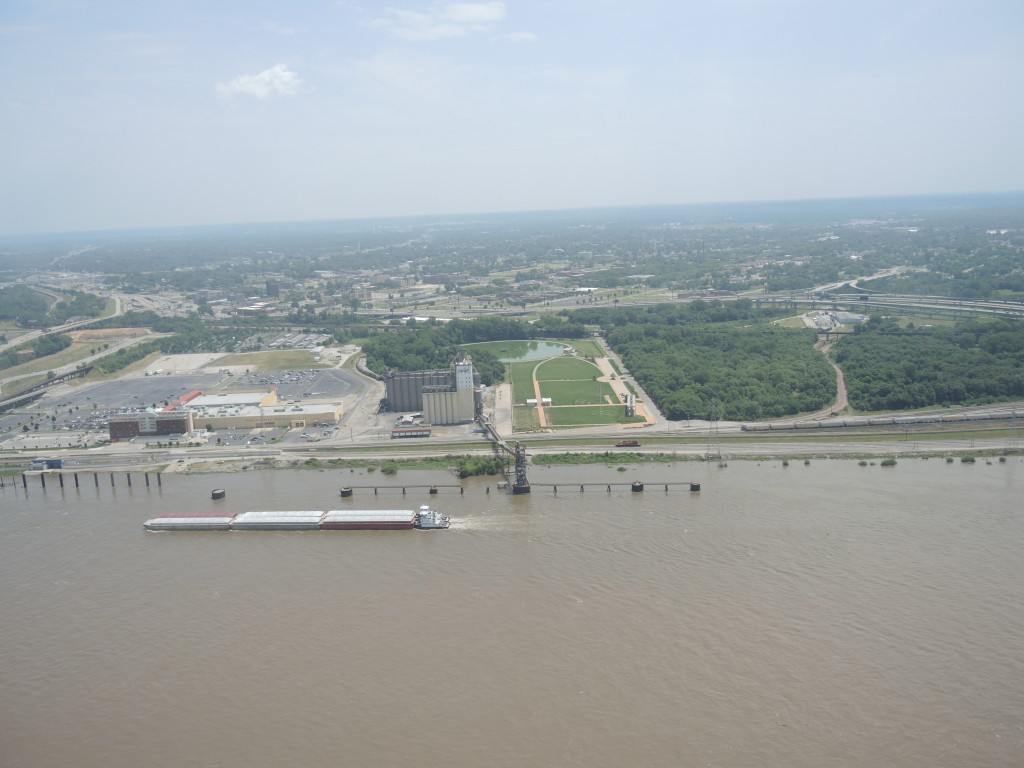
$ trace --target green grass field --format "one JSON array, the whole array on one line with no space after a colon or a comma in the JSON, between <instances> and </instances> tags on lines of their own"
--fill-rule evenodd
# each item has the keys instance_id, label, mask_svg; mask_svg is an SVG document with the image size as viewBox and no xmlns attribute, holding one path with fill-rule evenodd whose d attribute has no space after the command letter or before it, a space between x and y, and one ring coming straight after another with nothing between
<instances>
[{"instance_id":1,"label":"green grass field","mask_svg":"<svg viewBox=\"0 0 1024 768\"><path fill-rule=\"evenodd\" d=\"M598 343L589 339L583 339L579 340L565 340L564 342L578 351L581 356L588 357L604 357L605 353Z\"/></svg>"},{"instance_id":2,"label":"green grass field","mask_svg":"<svg viewBox=\"0 0 1024 768\"><path fill-rule=\"evenodd\" d=\"M524 403L526 399L535 397L535 392L533 384L533 370L538 363L532 362L520 362L510 364L511 379L513 390L513 402L518 403Z\"/></svg>"},{"instance_id":3,"label":"green grass field","mask_svg":"<svg viewBox=\"0 0 1024 768\"><path fill-rule=\"evenodd\" d=\"M106 374L94 369L82 379L76 380L88 383L107 380L116 379L131 373L143 370L163 356L164 352L157 350L150 354L134 362L119 370Z\"/></svg>"},{"instance_id":4,"label":"green grass field","mask_svg":"<svg viewBox=\"0 0 1024 768\"><path fill-rule=\"evenodd\" d=\"M582 405L592 404L599 405L618 402L618 398L609 383L589 380L570 381L540 381L541 397L551 398L553 406Z\"/></svg>"},{"instance_id":5,"label":"green grass field","mask_svg":"<svg viewBox=\"0 0 1024 768\"><path fill-rule=\"evenodd\" d=\"M305 370L332 367L328 364L315 363L313 353L307 350L284 350L280 351L269 351L237 354L228 356L217 361L217 365L230 366L244 366L254 371L285 370Z\"/></svg>"},{"instance_id":6,"label":"green grass field","mask_svg":"<svg viewBox=\"0 0 1024 768\"><path fill-rule=\"evenodd\" d=\"M81 360L100 350L103 343L94 342L75 342L69 347L54 354L32 360L4 370L2 374L4 378L49 371Z\"/></svg>"},{"instance_id":7,"label":"green grass field","mask_svg":"<svg viewBox=\"0 0 1024 768\"><path fill-rule=\"evenodd\" d=\"M575 406L590 405L621 410L621 406L605 404L618 402L618 398L609 383L594 380L601 373L597 367L583 359L566 357L549 359L539 363L527 362L510 364L514 402L522 404L536 396L533 380L533 372L536 367L542 397L552 398L553 406ZM615 423L624 421L626 417L595 416L596 421L586 420L592 417L580 417L586 419L580 423ZM521 428L517 417L516 429ZM564 417L570 420L575 417Z\"/></svg>"},{"instance_id":8,"label":"green grass field","mask_svg":"<svg viewBox=\"0 0 1024 768\"><path fill-rule=\"evenodd\" d=\"M47 375L43 373L19 379L13 382L10 382L4 385L4 389L2 395L5 398L14 396L42 382L47 380Z\"/></svg>"},{"instance_id":9,"label":"green grass field","mask_svg":"<svg viewBox=\"0 0 1024 768\"><path fill-rule=\"evenodd\" d=\"M561 357L549 359L540 363L537 372L537 377L539 381L554 380L591 380L596 376L601 376L601 371L597 366L585 360L572 357Z\"/></svg>"},{"instance_id":10,"label":"green grass field","mask_svg":"<svg viewBox=\"0 0 1024 768\"><path fill-rule=\"evenodd\" d=\"M515 406L513 410L513 429L516 431L530 431L538 429L540 425L537 416L536 408L524 406Z\"/></svg>"},{"instance_id":11,"label":"green grass field","mask_svg":"<svg viewBox=\"0 0 1024 768\"><path fill-rule=\"evenodd\" d=\"M550 426L561 427L571 427L625 423L639 423L645 420L641 417L626 417L624 405L617 406L549 407L545 409L545 416Z\"/></svg>"}]
</instances>

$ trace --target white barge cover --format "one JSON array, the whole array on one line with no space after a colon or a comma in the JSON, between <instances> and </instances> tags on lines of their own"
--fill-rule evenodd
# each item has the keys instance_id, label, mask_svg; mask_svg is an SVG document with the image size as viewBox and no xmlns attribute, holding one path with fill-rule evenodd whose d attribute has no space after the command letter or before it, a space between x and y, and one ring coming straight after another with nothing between
<instances>
[{"instance_id":1,"label":"white barge cover","mask_svg":"<svg viewBox=\"0 0 1024 768\"><path fill-rule=\"evenodd\" d=\"M322 523L351 523L366 522L389 523L415 523L417 513L412 510L329 510L323 516Z\"/></svg>"},{"instance_id":2,"label":"white barge cover","mask_svg":"<svg viewBox=\"0 0 1024 768\"><path fill-rule=\"evenodd\" d=\"M324 513L320 511L253 511L241 513L235 516L230 526L232 530L319 530L321 519Z\"/></svg>"},{"instance_id":3,"label":"white barge cover","mask_svg":"<svg viewBox=\"0 0 1024 768\"><path fill-rule=\"evenodd\" d=\"M155 516L144 523L144 528L149 531L194 531L217 530L229 530L233 519L235 515L219 515L203 513L174 513Z\"/></svg>"}]
</instances>

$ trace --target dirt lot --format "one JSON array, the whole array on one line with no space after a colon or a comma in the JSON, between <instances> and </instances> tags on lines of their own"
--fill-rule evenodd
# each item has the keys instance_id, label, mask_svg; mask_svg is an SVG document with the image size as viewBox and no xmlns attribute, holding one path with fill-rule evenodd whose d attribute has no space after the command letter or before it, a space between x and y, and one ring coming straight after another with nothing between
<instances>
[{"instance_id":1,"label":"dirt lot","mask_svg":"<svg viewBox=\"0 0 1024 768\"><path fill-rule=\"evenodd\" d=\"M108 329L90 329L71 331L68 334L74 342L81 342L86 343L93 342L117 340L140 337L149 334L150 330L146 328L110 328Z\"/></svg>"}]
</instances>

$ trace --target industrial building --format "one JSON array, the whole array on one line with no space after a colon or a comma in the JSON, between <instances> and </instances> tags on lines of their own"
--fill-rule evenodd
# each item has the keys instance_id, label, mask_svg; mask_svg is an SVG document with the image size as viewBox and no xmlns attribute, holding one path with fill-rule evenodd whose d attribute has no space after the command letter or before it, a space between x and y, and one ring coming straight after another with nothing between
<instances>
[{"instance_id":1,"label":"industrial building","mask_svg":"<svg viewBox=\"0 0 1024 768\"><path fill-rule=\"evenodd\" d=\"M304 427L314 423L338 423L343 413L342 404L318 404L308 405L293 403L283 403L278 400L276 389L266 392L248 392L207 395L193 399L189 405L198 426L211 428Z\"/></svg>"},{"instance_id":2,"label":"industrial building","mask_svg":"<svg viewBox=\"0 0 1024 768\"><path fill-rule=\"evenodd\" d=\"M153 408L111 415L108 420L109 437L113 441L129 439L143 435L184 435L194 431L193 414L187 410L160 410Z\"/></svg>"},{"instance_id":3,"label":"industrial building","mask_svg":"<svg viewBox=\"0 0 1024 768\"><path fill-rule=\"evenodd\" d=\"M424 423L434 425L450 425L470 422L475 419L483 401L479 374L474 370L469 355L455 359L448 370L440 370L405 372L389 372L384 378L386 393L387 409L392 412L422 412Z\"/></svg>"},{"instance_id":4,"label":"industrial building","mask_svg":"<svg viewBox=\"0 0 1024 768\"><path fill-rule=\"evenodd\" d=\"M187 434L197 429L285 427L305 427L312 424L337 423L343 414L342 404L312 404L280 403L275 390L264 392L247 392L201 395L197 392L190 393L161 410L155 408L112 415L107 422L111 440L129 439L141 435L158 435Z\"/></svg>"}]
</instances>

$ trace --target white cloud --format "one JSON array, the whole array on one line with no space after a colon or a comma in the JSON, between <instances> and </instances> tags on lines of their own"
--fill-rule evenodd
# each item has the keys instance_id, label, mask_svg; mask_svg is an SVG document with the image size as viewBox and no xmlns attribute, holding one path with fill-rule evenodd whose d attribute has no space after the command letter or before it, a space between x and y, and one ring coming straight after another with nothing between
<instances>
[{"instance_id":1,"label":"white cloud","mask_svg":"<svg viewBox=\"0 0 1024 768\"><path fill-rule=\"evenodd\" d=\"M425 11L397 9L388 9L387 16L373 20L374 25L389 28L393 37L409 40L433 40L460 37L489 30L493 25L504 20L506 12L505 3L497 0L486 2L459 2L434 4Z\"/></svg>"},{"instance_id":2,"label":"white cloud","mask_svg":"<svg viewBox=\"0 0 1024 768\"><path fill-rule=\"evenodd\" d=\"M498 22L504 19L506 10L504 2L495 1L479 3L463 2L449 3L443 6L443 13L453 21L468 24L482 24Z\"/></svg>"},{"instance_id":3,"label":"white cloud","mask_svg":"<svg viewBox=\"0 0 1024 768\"><path fill-rule=\"evenodd\" d=\"M538 36L532 32L513 32L505 35L505 39L510 42L517 43L525 42L528 43L538 42Z\"/></svg>"},{"instance_id":4,"label":"white cloud","mask_svg":"<svg viewBox=\"0 0 1024 768\"><path fill-rule=\"evenodd\" d=\"M296 73L288 69L287 65L279 63L270 68L254 75L242 75L227 83L219 83L216 90L223 98L230 98L237 94L245 94L261 99L282 95L287 96L296 94L303 88L303 82Z\"/></svg>"}]
</instances>

